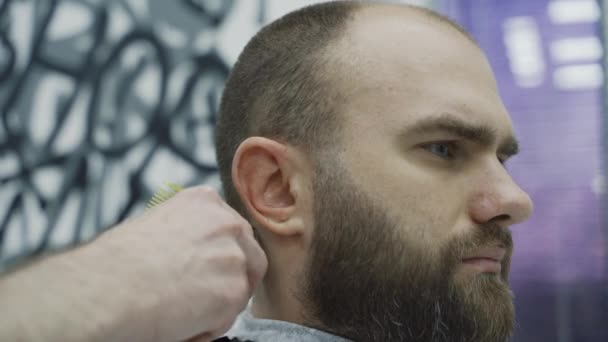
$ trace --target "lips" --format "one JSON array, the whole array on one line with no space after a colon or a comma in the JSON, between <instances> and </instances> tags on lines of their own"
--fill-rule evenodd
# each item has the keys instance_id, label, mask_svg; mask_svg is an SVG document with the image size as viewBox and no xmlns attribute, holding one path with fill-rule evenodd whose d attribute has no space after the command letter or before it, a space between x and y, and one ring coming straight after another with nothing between
<instances>
[{"instance_id":1,"label":"lips","mask_svg":"<svg viewBox=\"0 0 608 342\"><path fill-rule=\"evenodd\" d=\"M496 273L501 271L502 266L502 262L506 254L506 249L498 246L492 247L487 247L479 249L468 255L463 258L462 261L464 264L469 265L477 269L482 272L489 272Z\"/></svg>"},{"instance_id":2,"label":"lips","mask_svg":"<svg viewBox=\"0 0 608 342\"><path fill-rule=\"evenodd\" d=\"M498 262L502 262L506 254L506 249L502 247L497 246L493 247L487 247L477 250L470 254L466 256L462 259L464 261L478 259L487 259Z\"/></svg>"}]
</instances>

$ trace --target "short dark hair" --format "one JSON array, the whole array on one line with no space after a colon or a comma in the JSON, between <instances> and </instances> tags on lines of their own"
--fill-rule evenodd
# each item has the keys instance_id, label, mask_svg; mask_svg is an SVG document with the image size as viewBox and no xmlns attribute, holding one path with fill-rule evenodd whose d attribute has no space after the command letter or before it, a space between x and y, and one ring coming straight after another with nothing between
<instances>
[{"instance_id":1,"label":"short dark hair","mask_svg":"<svg viewBox=\"0 0 608 342\"><path fill-rule=\"evenodd\" d=\"M263 136L277 139L296 146L304 146L311 149L330 139L332 129L336 125L334 112L336 87L332 85L331 76L327 75L330 54L325 48L345 31L346 24L360 3L351 1L338 1L312 5L290 13L266 26L251 39L239 57L226 84L220 106L215 135L216 154L225 197L228 203L242 215L247 216L231 178L231 168L233 157L240 143L250 136Z\"/></svg>"},{"instance_id":2,"label":"short dark hair","mask_svg":"<svg viewBox=\"0 0 608 342\"><path fill-rule=\"evenodd\" d=\"M355 1L332 1L308 6L288 14L262 28L248 43L240 55L226 84L220 106L215 134L216 156L226 201L244 217L248 216L231 179L231 168L234 156L239 145L250 136L262 136L275 139L294 146L303 147L313 154L321 148L333 146L339 137L338 111L342 96L340 88L340 53L328 47L346 33L348 24L358 9L371 3ZM406 6L434 20L447 24L472 39L464 30L447 18L430 10L413 6Z\"/></svg>"}]
</instances>

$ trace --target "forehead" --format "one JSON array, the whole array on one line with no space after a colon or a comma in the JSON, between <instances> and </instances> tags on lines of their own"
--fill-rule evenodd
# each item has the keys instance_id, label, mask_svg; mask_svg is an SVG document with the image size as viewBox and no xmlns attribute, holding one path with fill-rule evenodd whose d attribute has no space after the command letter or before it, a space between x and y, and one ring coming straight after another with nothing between
<instances>
[{"instance_id":1,"label":"forehead","mask_svg":"<svg viewBox=\"0 0 608 342\"><path fill-rule=\"evenodd\" d=\"M492 71L482 51L457 30L424 14L412 13L408 8L396 11L386 6L378 6L360 11L351 25L341 47L346 57L343 83L347 96L344 111L347 116L346 127L370 129L377 125L385 132L418 122L421 117L434 113L453 113L468 122L476 122L495 129L499 135L510 135L512 130L511 121L500 99Z\"/></svg>"}]
</instances>

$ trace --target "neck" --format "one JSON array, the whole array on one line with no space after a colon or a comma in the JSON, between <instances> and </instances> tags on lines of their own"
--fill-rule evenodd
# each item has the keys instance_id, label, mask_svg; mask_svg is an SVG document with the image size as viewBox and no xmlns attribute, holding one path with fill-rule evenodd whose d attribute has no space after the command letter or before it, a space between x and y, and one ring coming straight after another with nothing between
<instances>
[{"instance_id":1,"label":"neck","mask_svg":"<svg viewBox=\"0 0 608 342\"><path fill-rule=\"evenodd\" d=\"M302 294L299 286L302 274L299 268L288 263L285 268L269 264L264 280L255 291L252 300L250 312L253 317L257 319L265 319L288 322L327 333L333 335L337 335L322 324L309 314L306 313L306 308L299 299Z\"/></svg>"},{"instance_id":2,"label":"neck","mask_svg":"<svg viewBox=\"0 0 608 342\"><path fill-rule=\"evenodd\" d=\"M262 319L268 319L284 321L300 324L304 323L304 316L302 313L302 306L300 302L293 294L298 290L296 284L298 277L292 270L279 270L278 267L269 265L265 278L255 291L252 301L251 312L254 317Z\"/></svg>"}]
</instances>

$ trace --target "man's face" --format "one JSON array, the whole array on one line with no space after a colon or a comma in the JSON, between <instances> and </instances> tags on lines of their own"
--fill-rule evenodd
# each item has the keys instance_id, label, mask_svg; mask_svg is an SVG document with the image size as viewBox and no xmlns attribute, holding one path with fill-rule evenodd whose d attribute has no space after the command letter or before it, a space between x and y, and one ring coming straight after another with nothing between
<instances>
[{"instance_id":1,"label":"man's face","mask_svg":"<svg viewBox=\"0 0 608 342\"><path fill-rule=\"evenodd\" d=\"M403 25L403 14L373 12L383 10L376 9L354 25L348 44L360 67L349 79L354 85L340 115L344 116L341 141L338 147L318 155L314 182L314 209L315 229L310 260L301 294L308 311L324 328L359 341L505 341L511 333L514 312L507 280L512 243L508 227L527 218L531 211L531 200L510 178L502 163L516 149L510 120L499 98L490 68L482 53L471 42L449 29L417 19L422 25Z\"/></svg>"}]
</instances>

